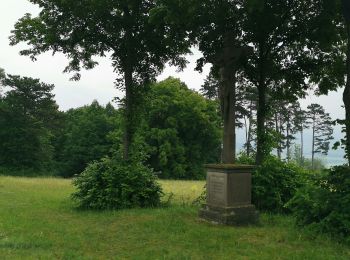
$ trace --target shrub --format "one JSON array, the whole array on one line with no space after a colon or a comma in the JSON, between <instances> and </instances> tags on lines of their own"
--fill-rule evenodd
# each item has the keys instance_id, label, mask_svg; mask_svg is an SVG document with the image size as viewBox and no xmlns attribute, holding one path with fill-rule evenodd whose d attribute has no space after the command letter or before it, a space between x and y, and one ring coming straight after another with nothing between
<instances>
[{"instance_id":1,"label":"shrub","mask_svg":"<svg viewBox=\"0 0 350 260\"><path fill-rule=\"evenodd\" d=\"M285 204L294 196L297 191L305 182L306 176L306 172L302 169L294 164L282 162L277 157L269 157L253 174L253 179L252 200L256 207L261 210L280 213L289 211L285 208Z\"/></svg>"},{"instance_id":2,"label":"shrub","mask_svg":"<svg viewBox=\"0 0 350 260\"><path fill-rule=\"evenodd\" d=\"M248 155L244 152L240 152L237 157L236 159L236 163L238 164L247 165L255 165L255 157L254 159L255 155L254 154L252 155Z\"/></svg>"},{"instance_id":3,"label":"shrub","mask_svg":"<svg viewBox=\"0 0 350 260\"><path fill-rule=\"evenodd\" d=\"M307 226L319 232L329 233L337 236L350 237L350 168L345 166L337 166L320 174L304 188L300 189L291 201L287 205L293 212L299 225Z\"/></svg>"},{"instance_id":4,"label":"shrub","mask_svg":"<svg viewBox=\"0 0 350 260\"><path fill-rule=\"evenodd\" d=\"M83 172L81 175L74 179L73 184L76 186L77 190L72 196L80 207L90 209L120 209L136 207L154 207L159 206L162 193L161 187L157 182L156 177L151 169L143 165L141 161L134 160L128 161L105 158L100 161L91 163Z\"/></svg>"}]
</instances>

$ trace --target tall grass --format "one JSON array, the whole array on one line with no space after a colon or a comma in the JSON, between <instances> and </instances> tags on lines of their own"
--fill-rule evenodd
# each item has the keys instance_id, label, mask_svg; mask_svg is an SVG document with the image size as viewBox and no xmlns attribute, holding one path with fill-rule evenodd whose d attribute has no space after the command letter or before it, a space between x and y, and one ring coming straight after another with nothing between
<instances>
[{"instance_id":1,"label":"tall grass","mask_svg":"<svg viewBox=\"0 0 350 260\"><path fill-rule=\"evenodd\" d=\"M160 181L166 193L174 193L173 199L169 207L156 209L139 209L101 212L76 210L70 198L73 188L69 180L49 178L26 178L0 177L0 259L350 259L350 250L348 246L339 244L326 237L316 237L294 227L292 218L278 215L263 215L261 225L242 228L219 226L204 222L198 219L197 215L198 207L191 206L191 201L201 193L204 182Z\"/></svg>"}]
</instances>

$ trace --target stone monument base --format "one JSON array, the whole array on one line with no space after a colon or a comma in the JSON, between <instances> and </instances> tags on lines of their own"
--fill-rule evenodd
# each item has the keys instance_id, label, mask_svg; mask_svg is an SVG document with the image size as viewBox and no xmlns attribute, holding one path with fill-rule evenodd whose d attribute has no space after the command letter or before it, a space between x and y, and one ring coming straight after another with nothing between
<instances>
[{"instance_id":1,"label":"stone monument base","mask_svg":"<svg viewBox=\"0 0 350 260\"><path fill-rule=\"evenodd\" d=\"M199 217L204 220L217 224L230 225L235 226L239 226L253 224L257 224L259 220L259 216L256 210L254 205L249 205L237 207L226 207L228 208L220 207L216 207L205 205L199 210Z\"/></svg>"},{"instance_id":2,"label":"stone monument base","mask_svg":"<svg viewBox=\"0 0 350 260\"><path fill-rule=\"evenodd\" d=\"M206 203L199 212L199 217L202 219L219 224L241 226L239 225L257 224L259 217L259 215L255 208L255 206L251 204L251 176L254 166L240 165L215 164L213 165L206 165L207 173L207 182L206 186L207 192L207 198Z\"/></svg>"}]
</instances>

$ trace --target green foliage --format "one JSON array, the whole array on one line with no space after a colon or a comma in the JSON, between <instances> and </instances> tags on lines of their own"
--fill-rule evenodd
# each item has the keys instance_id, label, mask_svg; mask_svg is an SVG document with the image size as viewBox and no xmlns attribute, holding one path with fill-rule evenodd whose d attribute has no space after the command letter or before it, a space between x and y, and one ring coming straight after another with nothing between
<instances>
[{"instance_id":1,"label":"green foliage","mask_svg":"<svg viewBox=\"0 0 350 260\"><path fill-rule=\"evenodd\" d=\"M59 121L61 114L58 110L58 107L54 100L54 96L51 92L54 86L49 84L41 83L38 79L9 75L3 80L3 85L9 89L0 100L0 164L4 167L11 169L20 169L49 170L53 167L54 145L53 147L54 135L58 127Z\"/></svg>"},{"instance_id":2,"label":"green foliage","mask_svg":"<svg viewBox=\"0 0 350 260\"><path fill-rule=\"evenodd\" d=\"M86 0L78 1L28 0L40 6L41 11L35 18L27 13L17 22L10 38L11 45L15 45L25 41L29 47L19 53L23 55L30 56L33 60L42 53L50 51L54 53L61 52L70 60L64 72L77 72L73 76L73 80L80 80L80 69L93 69L98 63L93 59L97 56L105 57L107 55L111 57L111 63L118 77L116 83L117 87L125 91L124 108L124 158L127 159L130 153L129 148L133 140L136 109L135 100L140 89L155 79L162 70L166 62L170 61L174 65L185 66L186 62L182 54L189 52L189 46L184 40L186 33L168 35L168 27L161 21L162 14L152 12L156 5L156 1L142 0L127 1L123 0Z\"/></svg>"},{"instance_id":3,"label":"green foliage","mask_svg":"<svg viewBox=\"0 0 350 260\"><path fill-rule=\"evenodd\" d=\"M320 153L327 155L330 148L330 141L333 140L333 122L329 114L325 112L324 108L318 104L312 104L307 107L307 114L313 133L313 145L312 150L313 154Z\"/></svg>"},{"instance_id":4,"label":"green foliage","mask_svg":"<svg viewBox=\"0 0 350 260\"><path fill-rule=\"evenodd\" d=\"M294 164L282 162L277 158L273 157L269 157L262 165L257 168L253 175L253 181L252 198L253 204L257 206L257 208L264 211L277 212L281 213L283 212L287 212L285 205L295 194L300 187L305 183L307 175L304 170Z\"/></svg>"},{"instance_id":5,"label":"green foliage","mask_svg":"<svg viewBox=\"0 0 350 260\"><path fill-rule=\"evenodd\" d=\"M58 153L56 158L59 168L59 175L65 177L71 177L76 174L80 174L90 162L101 159L103 157L109 155L112 144L112 140L110 140L109 135L116 127L121 128L120 123L120 115L116 109L109 103L106 107L99 105L97 101L94 101L91 105L69 110L65 113L64 127L58 139Z\"/></svg>"},{"instance_id":6,"label":"green foliage","mask_svg":"<svg viewBox=\"0 0 350 260\"><path fill-rule=\"evenodd\" d=\"M308 185L299 190L287 206L291 209L296 217L298 225L307 226L319 232L325 232L337 236L350 238L350 168L346 166L337 166L316 176Z\"/></svg>"},{"instance_id":7,"label":"green foliage","mask_svg":"<svg viewBox=\"0 0 350 260\"><path fill-rule=\"evenodd\" d=\"M81 175L74 179L73 183L77 190L72 196L74 200L78 203L79 207L87 209L120 209L138 207L155 207L160 205L160 199L162 192L160 185L157 182L156 177L151 169L143 165L141 161L130 161L105 158L100 161L91 163L84 171Z\"/></svg>"},{"instance_id":8,"label":"green foliage","mask_svg":"<svg viewBox=\"0 0 350 260\"><path fill-rule=\"evenodd\" d=\"M305 158L303 161L303 165L299 165L302 167L308 170L315 172L319 172L325 169L326 169L326 165L324 161L320 158L314 158L314 160L312 164L312 160L308 158Z\"/></svg>"},{"instance_id":9,"label":"green foliage","mask_svg":"<svg viewBox=\"0 0 350 260\"><path fill-rule=\"evenodd\" d=\"M248 165L253 165L255 164L255 160L254 155L249 155L249 156L244 152L240 152L237 157L236 162L237 164Z\"/></svg>"},{"instance_id":10,"label":"green foliage","mask_svg":"<svg viewBox=\"0 0 350 260\"><path fill-rule=\"evenodd\" d=\"M202 179L206 176L202 164L218 162L220 153L220 141L221 137L220 124L216 102L204 99L201 95L187 88L185 84L174 78L169 78L152 86L146 98L146 102L143 107L144 113L144 121L139 132L147 144L146 148L149 152L150 157L148 161L151 166L159 173L159 178L182 179Z\"/></svg>"},{"instance_id":11,"label":"green foliage","mask_svg":"<svg viewBox=\"0 0 350 260\"><path fill-rule=\"evenodd\" d=\"M292 156L291 161L300 167L311 171L318 172L325 169L326 167L326 165L324 161L320 158L314 158L314 160L312 164L312 159L304 157L301 152L301 146L297 145L294 145L293 153Z\"/></svg>"}]
</instances>

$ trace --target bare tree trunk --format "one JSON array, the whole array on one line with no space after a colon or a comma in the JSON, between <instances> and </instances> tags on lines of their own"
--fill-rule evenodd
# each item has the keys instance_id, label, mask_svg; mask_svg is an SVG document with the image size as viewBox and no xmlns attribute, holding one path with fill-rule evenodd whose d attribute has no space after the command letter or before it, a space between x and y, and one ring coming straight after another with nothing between
<instances>
[{"instance_id":1,"label":"bare tree trunk","mask_svg":"<svg viewBox=\"0 0 350 260\"><path fill-rule=\"evenodd\" d=\"M348 37L347 50L347 60L346 58L347 64L347 71L346 69L347 76L347 80L345 88L343 94L343 100L345 107L345 121L346 139L345 137L346 145L346 151L348 162L349 167L350 165L350 26L348 23L347 26L347 33Z\"/></svg>"},{"instance_id":2,"label":"bare tree trunk","mask_svg":"<svg viewBox=\"0 0 350 260\"><path fill-rule=\"evenodd\" d=\"M278 114L276 111L275 116L275 130L278 135L279 133L279 137L281 136L279 126ZM281 139L280 139L276 142L278 142L277 153L278 158L281 160Z\"/></svg>"},{"instance_id":3,"label":"bare tree trunk","mask_svg":"<svg viewBox=\"0 0 350 260\"><path fill-rule=\"evenodd\" d=\"M246 148L246 153L248 156L248 133L249 129L248 128L247 118L248 117L244 116L244 122L245 132Z\"/></svg>"},{"instance_id":4,"label":"bare tree trunk","mask_svg":"<svg viewBox=\"0 0 350 260\"><path fill-rule=\"evenodd\" d=\"M252 125L253 115L252 117L253 110L252 105L253 107L253 101L251 101L249 110L250 112L249 111L249 116L248 120L249 120L248 126L248 130L247 147L247 155L249 158L251 150L252 145L251 147L252 135Z\"/></svg>"},{"instance_id":5,"label":"bare tree trunk","mask_svg":"<svg viewBox=\"0 0 350 260\"><path fill-rule=\"evenodd\" d=\"M260 166L263 162L265 158L266 140L266 131L265 127L266 115L266 86L263 84L258 87L259 91L259 95L258 100L259 100L257 112L257 145L256 164Z\"/></svg>"},{"instance_id":6,"label":"bare tree trunk","mask_svg":"<svg viewBox=\"0 0 350 260\"><path fill-rule=\"evenodd\" d=\"M290 125L289 119L287 119L287 130L286 128L287 133L286 131L287 141L286 145L287 151L287 162L290 162L290 142L289 135L290 131L290 127L289 123Z\"/></svg>"},{"instance_id":7,"label":"bare tree trunk","mask_svg":"<svg viewBox=\"0 0 350 260\"><path fill-rule=\"evenodd\" d=\"M304 146L303 130L303 126L301 126L301 132L300 130L301 138L301 143L300 154L300 158L301 166L304 166L304 158L303 154Z\"/></svg>"},{"instance_id":8,"label":"bare tree trunk","mask_svg":"<svg viewBox=\"0 0 350 260\"><path fill-rule=\"evenodd\" d=\"M133 87L132 70L129 68L125 70L124 78L125 84L125 116L124 121L125 119L123 146L123 154L124 160L128 160L129 158L130 151L130 147L132 140L132 95Z\"/></svg>"},{"instance_id":9,"label":"bare tree trunk","mask_svg":"<svg viewBox=\"0 0 350 260\"><path fill-rule=\"evenodd\" d=\"M314 162L315 146L315 126L313 123L312 132L313 130L312 139L312 170L314 170Z\"/></svg>"},{"instance_id":10,"label":"bare tree trunk","mask_svg":"<svg viewBox=\"0 0 350 260\"><path fill-rule=\"evenodd\" d=\"M266 152L267 146L266 129L265 124L267 116L267 91L265 71L264 48L264 43L259 43L259 80L257 88L258 90L257 118L257 143L256 164L261 165L264 161L266 156L267 150Z\"/></svg>"},{"instance_id":11,"label":"bare tree trunk","mask_svg":"<svg viewBox=\"0 0 350 260\"><path fill-rule=\"evenodd\" d=\"M249 158L251 151L251 120L249 123L248 137L247 146L247 155Z\"/></svg>"}]
</instances>

